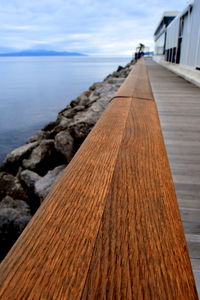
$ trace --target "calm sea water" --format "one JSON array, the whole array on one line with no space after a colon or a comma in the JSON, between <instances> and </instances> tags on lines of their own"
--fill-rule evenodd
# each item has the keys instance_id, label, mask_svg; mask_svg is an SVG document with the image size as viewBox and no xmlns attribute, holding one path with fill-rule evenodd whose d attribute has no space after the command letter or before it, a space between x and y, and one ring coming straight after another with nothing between
<instances>
[{"instance_id":1,"label":"calm sea water","mask_svg":"<svg viewBox=\"0 0 200 300\"><path fill-rule=\"evenodd\" d=\"M0 60L0 163L6 154L15 148L23 144L27 138L33 135L48 122L56 119L57 113L67 105L71 100L75 98L82 92L88 88L93 82L100 81L105 78L108 74L116 70L119 65L125 66L132 58L126 57L121 58L119 57L112 58L104 57L35 57L1 57Z\"/></svg>"}]
</instances>

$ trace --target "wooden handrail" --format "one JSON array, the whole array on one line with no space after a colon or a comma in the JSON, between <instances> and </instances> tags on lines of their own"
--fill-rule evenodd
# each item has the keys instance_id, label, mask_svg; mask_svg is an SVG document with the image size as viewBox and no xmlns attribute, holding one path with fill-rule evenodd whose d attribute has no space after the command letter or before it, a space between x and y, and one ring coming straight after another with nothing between
<instances>
[{"instance_id":1,"label":"wooden handrail","mask_svg":"<svg viewBox=\"0 0 200 300\"><path fill-rule=\"evenodd\" d=\"M144 61L140 61L135 67L75 156L66 169L62 177L50 193L0 266L0 299L137 299L198 299L174 188L159 121L157 110L150 87L147 70Z\"/></svg>"},{"instance_id":2,"label":"wooden handrail","mask_svg":"<svg viewBox=\"0 0 200 300\"><path fill-rule=\"evenodd\" d=\"M133 69L130 73L128 77L118 91L115 96L118 97L131 97L143 99L148 100L154 100L149 80L148 72L143 59L141 59L135 64Z\"/></svg>"}]
</instances>

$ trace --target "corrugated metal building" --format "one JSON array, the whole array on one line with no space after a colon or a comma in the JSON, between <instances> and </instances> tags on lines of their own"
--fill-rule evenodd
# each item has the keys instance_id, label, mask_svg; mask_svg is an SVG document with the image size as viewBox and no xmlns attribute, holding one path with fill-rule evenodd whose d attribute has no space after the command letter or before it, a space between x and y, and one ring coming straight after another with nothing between
<instances>
[{"instance_id":1,"label":"corrugated metal building","mask_svg":"<svg viewBox=\"0 0 200 300\"><path fill-rule=\"evenodd\" d=\"M157 49L159 25L157 28L154 35L155 41L155 51L156 55L163 55L163 59L169 62L175 63L191 67L195 69L200 69L200 0L194 0L194 2L190 3L183 12L179 13L168 25L165 30L166 40L162 54Z\"/></svg>"},{"instance_id":2,"label":"corrugated metal building","mask_svg":"<svg viewBox=\"0 0 200 300\"><path fill-rule=\"evenodd\" d=\"M167 28L172 21L178 14L180 12L175 11L173 12L164 12L164 13L160 21L154 34L155 42L155 53L158 55L164 55L165 51L166 43L166 36Z\"/></svg>"}]
</instances>

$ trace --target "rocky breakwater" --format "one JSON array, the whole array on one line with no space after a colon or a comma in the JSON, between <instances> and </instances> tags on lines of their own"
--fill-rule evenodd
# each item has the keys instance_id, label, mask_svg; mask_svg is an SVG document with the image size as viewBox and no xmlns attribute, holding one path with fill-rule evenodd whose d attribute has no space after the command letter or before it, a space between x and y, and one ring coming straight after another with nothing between
<instances>
[{"instance_id":1,"label":"rocky breakwater","mask_svg":"<svg viewBox=\"0 0 200 300\"><path fill-rule=\"evenodd\" d=\"M16 240L54 184L56 182L66 166L70 161L101 115L125 79L132 68L132 64L130 63L125 67L119 67L118 70L106 77L104 81L93 84L90 88L69 104L66 108L59 112L56 120L48 124L34 136L29 139L26 144L9 153L0 167L0 259L2 259Z\"/></svg>"}]
</instances>

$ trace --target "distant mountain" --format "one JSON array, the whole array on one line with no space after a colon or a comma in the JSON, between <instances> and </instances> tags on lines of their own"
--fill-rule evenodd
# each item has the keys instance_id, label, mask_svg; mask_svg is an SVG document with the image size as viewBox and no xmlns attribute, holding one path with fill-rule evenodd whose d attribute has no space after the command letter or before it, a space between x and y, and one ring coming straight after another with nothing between
<instances>
[{"instance_id":1,"label":"distant mountain","mask_svg":"<svg viewBox=\"0 0 200 300\"><path fill-rule=\"evenodd\" d=\"M2 57L15 56L85 56L85 54L80 53L76 52L72 52L58 51L38 50L23 50L25 51L16 52L4 53L0 53L1 58Z\"/></svg>"}]
</instances>

